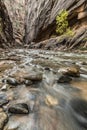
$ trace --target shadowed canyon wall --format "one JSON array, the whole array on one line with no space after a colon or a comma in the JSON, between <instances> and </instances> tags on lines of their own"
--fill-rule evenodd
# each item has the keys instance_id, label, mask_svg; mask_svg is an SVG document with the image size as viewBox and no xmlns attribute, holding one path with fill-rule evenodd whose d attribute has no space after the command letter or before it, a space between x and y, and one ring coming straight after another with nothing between
<instances>
[{"instance_id":1,"label":"shadowed canyon wall","mask_svg":"<svg viewBox=\"0 0 87 130\"><path fill-rule=\"evenodd\" d=\"M11 21L9 17L8 12L4 3L3 0L0 0L0 47L3 47L10 46L11 43L12 45L13 39L13 30Z\"/></svg>"}]
</instances>

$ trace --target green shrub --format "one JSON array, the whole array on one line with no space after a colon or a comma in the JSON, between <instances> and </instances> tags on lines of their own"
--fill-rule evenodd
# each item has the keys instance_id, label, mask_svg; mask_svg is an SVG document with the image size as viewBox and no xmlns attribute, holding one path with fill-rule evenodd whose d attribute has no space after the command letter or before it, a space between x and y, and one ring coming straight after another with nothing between
<instances>
[{"instance_id":1,"label":"green shrub","mask_svg":"<svg viewBox=\"0 0 87 130\"><path fill-rule=\"evenodd\" d=\"M62 11L56 18L56 26L57 24L56 29L56 33L60 34L61 35L65 33L68 35L72 35L73 32L71 30L68 23L68 11Z\"/></svg>"}]
</instances>

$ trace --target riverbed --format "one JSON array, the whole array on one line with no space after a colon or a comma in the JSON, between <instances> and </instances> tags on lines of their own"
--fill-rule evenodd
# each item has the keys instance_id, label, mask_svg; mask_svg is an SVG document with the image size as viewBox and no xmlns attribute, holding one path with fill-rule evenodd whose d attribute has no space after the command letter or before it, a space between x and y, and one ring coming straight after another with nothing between
<instances>
[{"instance_id":1,"label":"riverbed","mask_svg":"<svg viewBox=\"0 0 87 130\"><path fill-rule=\"evenodd\" d=\"M0 123L4 121L3 126L0 124L1 130L49 130L47 129L54 130L86 130L87 128L87 73L87 53L79 53L67 52L51 51L39 50L19 49L15 49L11 50L1 50L0 57L0 98L1 102L0 107L6 115L6 119L1 121ZM65 80L65 78L62 82L58 82L58 80L61 76L61 70L73 66L79 67L79 76L72 76L72 75L67 78L70 80ZM79 110L79 108L81 112L74 111L73 103L71 102L75 101L74 104L80 102L80 103L75 110ZM20 114L20 106L21 106L24 108L22 109ZM28 104L26 105L29 107L24 107L25 105L22 104ZM84 108L80 108L80 106L83 106ZM21 104L23 105L16 106L19 105L17 104ZM86 111L84 116L84 111ZM82 103L85 102L85 105Z\"/></svg>"}]
</instances>

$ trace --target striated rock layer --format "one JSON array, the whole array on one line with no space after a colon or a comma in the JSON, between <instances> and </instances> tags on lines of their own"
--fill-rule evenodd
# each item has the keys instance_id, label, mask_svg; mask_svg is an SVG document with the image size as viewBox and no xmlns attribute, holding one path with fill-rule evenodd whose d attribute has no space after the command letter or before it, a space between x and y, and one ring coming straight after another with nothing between
<instances>
[{"instance_id":1,"label":"striated rock layer","mask_svg":"<svg viewBox=\"0 0 87 130\"><path fill-rule=\"evenodd\" d=\"M25 0L4 0L4 2L8 10L9 15L12 23L13 25L13 32L16 44L18 45L21 44L24 33L24 25L25 11Z\"/></svg>"},{"instance_id":2,"label":"striated rock layer","mask_svg":"<svg viewBox=\"0 0 87 130\"><path fill-rule=\"evenodd\" d=\"M10 46L10 45L13 40L13 31L12 24L9 17L8 12L4 3L3 0L0 0L0 47L3 47Z\"/></svg>"},{"instance_id":3,"label":"striated rock layer","mask_svg":"<svg viewBox=\"0 0 87 130\"><path fill-rule=\"evenodd\" d=\"M69 49L67 50L72 49L76 49L74 48L79 49L77 48L82 49L82 48L85 49L87 48L87 27L86 26L84 27L79 28L81 29L76 30L74 35L72 36L63 35L55 37L50 38L46 40L40 42L36 44L37 43L33 42L27 46L29 46L29 48L43 49L50 50L56 49L54 50L65 50Z\"/></svg>"},{"instance_id":4,"label":"striated rock layer","mask_svg":"<svg viewBox=\"0 0 87 130\"><path fill-rule=\"evenodd\" d=\"M75 30L82 26L86 26L87 24L87 1L85 0L32 0L28 0L27 3L27 8L25 24L25 41L28 45L31 42L39 42L48 39L53 35L55 34L55 26L56 28L55 20L56 16L60 13L61 10L67 10L69 11L69 15L68 19L69 21L69 25Z\"/></svg>"}]
</instances>

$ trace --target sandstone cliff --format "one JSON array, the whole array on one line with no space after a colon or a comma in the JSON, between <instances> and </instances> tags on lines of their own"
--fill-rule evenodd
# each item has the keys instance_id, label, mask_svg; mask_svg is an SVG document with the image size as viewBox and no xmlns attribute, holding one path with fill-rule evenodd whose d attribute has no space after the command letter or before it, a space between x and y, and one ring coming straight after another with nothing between
<instances>
[{"instance_id":1,"label":"sandstone cliff","mask_svg":"<svg viewBox=\"0 0 87 130\"><path fill-rule=\"evenodd\" d=\"M10 46L11 43L12 45L13 39L13 31L12 24L9 17L8 12L4 4L3 0L0 0L0 47L3 47Z\"/></svg>"},{"instance_id":2,"label":"sandstone cliff","mask_svg":"<svg viewBox=\"0 0 87 130\"><path fill-rule=\"evenodd\" d=\"M15 41L17 45L22 44L22 40L24 33L24 25L25 11L25 0L3 0L7 8L9 15L10 18L13 26L13 32L15 40Z\"/></svg>"},{"instance_id":3,"label":"sandstone cliff","mask_svg":"<svg viewBox=\"0 0 87 130\"><path fill-rule=\"evenodd\" d=\"M56 16L60 13L61 10L67 10L69 13L68 19L69 23L69 25L75 32L81 27L87 27L87 0L27 0L27 10L26 15L25 32L25 42L28 44L32 42L38 42L42 41L47 40L53 36L51 35L55 35L55 30L56 26L55 21ZM87 32L84 37L84 40L86 36L87 38ZM73 37L75 37L79 34L75 34L77 35ZM79 36L81 35L80 33Z\"/></svg>"}]
</instances>

